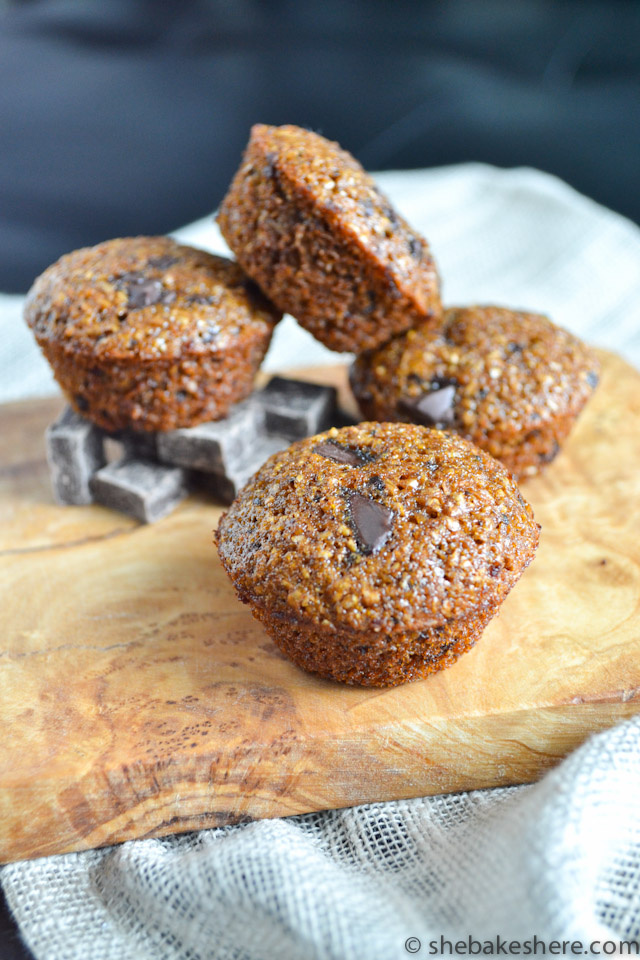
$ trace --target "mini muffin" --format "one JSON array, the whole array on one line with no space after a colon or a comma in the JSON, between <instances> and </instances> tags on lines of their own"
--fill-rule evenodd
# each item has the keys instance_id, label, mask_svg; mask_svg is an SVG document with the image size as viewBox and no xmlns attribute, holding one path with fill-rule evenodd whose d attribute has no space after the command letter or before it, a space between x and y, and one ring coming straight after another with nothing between
<instances>
[{"instance_id":1,"label":"mini muffin","mask_svg":"<svg viewBox=\"0 0 640 960\"><path fill-rule=\"evenodd\" d=\"M258 124L252 128L250 140L241 165L220 208L218 218L221 231L241 265L280 309L289 313L329 348L340 351L371 349L419 322L435 325L441 316L438 274L426 241L399 216L368 174L349 153L319 135L294 126L272 127Z\"/></svg>"},{"instance_id":2,"label":"mini muffin","mask_svg":"<svg viewBox=\"0 0 640 960\"><path fill-rule=\"evenodd\" d=\"M142 431L164 431L224 417L231 406L248 395L280 314L263 296L235 262L178 244L166 237L116 239L65 255L37 279L27 297L24 316L74 409L110 432L129 427Z\"/></svg>"},{"instance_id":3,"label":"mini muffin","mask_svg":"<svg viewBox=\"0 0 640 960\"><path fill-rule=\"evenodd\" d=\"M357 357L351 369L351 386L364 416L370 420L414 422L456 432L499 459L517 477L530 476L553 459L598 382L599 361L582 342L541 315L490 306L446 309L440 330L435 334L430 326L418 326L380 348Z\"/></svg>"},{"instance_id":4,"label":"mini muffin","mask_svg":"<svg viewBox=\"0 0 640 960\"><path fill-rule=\"evenodd\" d=\"M299 666L329 679L365 686L391 686L420 678L446 667L473 646L535 553L540 529L508 471L494 459L458 436L412 424L360 423L308 438L271 457L249 482L221 520L216 534L219 556L242 601L248 604L281 650Z\"/></svg>"}]
</instances>

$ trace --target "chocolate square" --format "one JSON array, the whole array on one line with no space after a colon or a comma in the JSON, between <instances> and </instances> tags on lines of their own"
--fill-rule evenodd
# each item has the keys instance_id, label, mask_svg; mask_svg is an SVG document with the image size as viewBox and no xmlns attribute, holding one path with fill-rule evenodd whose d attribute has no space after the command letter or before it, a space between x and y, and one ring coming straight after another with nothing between
<instances>
[{"instance_id":1,"label":"chocolate square","mask_svg":"<svg viewBox=\"0 0 640 960\"><path fill-rule=\"evenodd\" d=\"M284 449L289 445L286 438L277 436L263 436L247 455L240 461L230 466L225 475L211 475L207 488L217 499L227 506L235 499L239 491L271 455Z\"/></svg>"},{"instance_id":2,"label":"chocolate square","mask_svg":"<svg viewBox=\"0 0 640 960\"><path fill-rule=\"evenodd\" d=\"M182 468L165 466L149 460L122 459L104 467L93 476L90 483L95 501L107 507L124 513L144 523L152 523L169 513L188 493L187 473Z\"/></svg>"},{"instance_id":3,"label":"chocolate square","mask_svg":"<svg viewBox=\"0 0 640 960\"><path fill-rule=\"evenodd\" d=\"M246 451L255 446L259 436L261 415L258 407L252 401L246 401L233 407L230 413L225 419L201 424L196 426L157 434L157 447L159 459L163 462L211 473L222 474L239 462Z\"/></svg>"},{"instance_id":4,"label":"chocolate square","mask_svg":"<svg viewBox=\"0 0 640 960\"><path fill-rule=\"evenodd\" d=\"M54 496L57 502L64 505L81 505L90 504L93 500L89 483L91 476L105 464L104 432L67 406L55 423L48 427L45 434L46 451Z\"/></svg>"},{"instance_id":5,"label":"chocolate square","mask_svg":"<svg viewBox=\"0 0 640 960\"><path fill-rule=\"evenodd\" d=\"M266 428L268 432L279 434L293 441L321 432L329 428L332 424L336 409L337 393L334 388L316 385L301 381L280 377L273 377L266 388L256 394L253 400L264 409Z\"/></svg>"}]
</instances>

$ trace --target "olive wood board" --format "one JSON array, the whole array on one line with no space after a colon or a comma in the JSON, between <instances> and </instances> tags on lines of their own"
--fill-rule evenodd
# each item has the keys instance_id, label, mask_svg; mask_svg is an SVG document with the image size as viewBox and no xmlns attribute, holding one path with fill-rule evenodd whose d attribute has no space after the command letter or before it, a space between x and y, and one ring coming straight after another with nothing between
<instances>
[{"instance_id":1,"label":"olive wood board","mask_svg":"<svg viewBox=\"0 0 640 960\"><path fill-rule=\"evenodd\" d=\"M640 710L640 374L614 355L602 353L603 378L560 456L542 475L521 485L543 527L539 552L476 647L452 667L425 680L386 690L353 688L314 678L288 662L236 596L218 561L211 537L222 508L193 496L163 521L148 527L101 507L58 507L52 502L42 432L61 409L62 399L33 400L0 407L0 723L4 732L0 749L0 862L261 818L535 780L591 734ZM307 379L338 385L347 404L346 367L306 370Z\"/></svg>"}]
</instances>

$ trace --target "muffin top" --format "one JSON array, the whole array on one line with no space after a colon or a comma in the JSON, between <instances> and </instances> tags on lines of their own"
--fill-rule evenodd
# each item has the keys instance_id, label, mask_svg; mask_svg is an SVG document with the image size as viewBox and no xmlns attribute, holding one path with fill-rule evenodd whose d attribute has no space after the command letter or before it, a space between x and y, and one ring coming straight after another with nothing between
<instances>
[{"instance_id":1,"label":"muffin top","mask_svg":"<svg viewBox=\"0 0 640 960\"><path fill-rule=\"evenodd\" d=\"M265 335L280 318L280 313L264 297L235 262L178 243L167 237L137 237L112 240L91 248L83 248L62 257L36 280L27 297L24 316L39 343L56 342L63 350L95 356L99 360L122 360L133 356L138 359L167 359L223 351L239 339Z\"/></svg>"},{"instance_id":2,"label":"muffin top","mask_svg":"<svg viewBox=\"0 0 640 960\"><path fill-rule=\"evenodd\" d=\"M240 219L244 219L252 210L257 223L260 216L253 199L259 181L275 181L284 200L299 204L314 216L320 216L341 240L349 239L364 252L387 264L398 283L411 287L417 305L429 311L432 305L428 295L436 277L436 269L426 241L397 213L371 177L351 154L337 144L311 131L292 125L276 127L259 124L253 126L244 160L234 180L233 204L223 202L218 219L225 235L234 236ZM240 202L244 189L251 198L246 205ZM421 271L425 272L428 283L420 278ZM233 229L225 232L228 224Z\"/></svg>"},{"instance_id":3,"label":"muffin top","mask_svg":"<svg viewBox=\"0 0 640 960\"><path fill-rule=\"evenodd\" d=\"M457 431L484 448L490 450L492 433L499 434L501 442L556 417L577 415L597 384L599 361L586 345L543 315L491 306L446 309L441 330L419 326L356 359L350 375L355 395L376 410L376 417L425 423Z\"/></svg>"},{"instance_id":4,"label":"muffin top","mask_svg":"<svg viewBox=\"0 0 640 960\"><path fill-rule=\"evenodd\" d=\"M430 628L500 602L533 558L540 530L510 474L498 462L459 437L417 425L367 422L310 437L271 457L246 486L220 522L216 535L220 557L242 599L289 621L313 622L321 632L335 630L400 632Z\"/></svg>"}]
</instances>

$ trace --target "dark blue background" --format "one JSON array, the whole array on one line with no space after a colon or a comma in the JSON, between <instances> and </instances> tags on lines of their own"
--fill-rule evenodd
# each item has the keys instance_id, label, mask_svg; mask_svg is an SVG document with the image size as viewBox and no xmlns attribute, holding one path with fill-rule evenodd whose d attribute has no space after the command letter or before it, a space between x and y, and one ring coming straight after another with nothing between
<instances>
[{"instance_id":1,"label":"dark blue background","mask_svg":"<svg viewBox=\"0 0 640 960\"><path fill-rule=\"evenodd\" d=\"M640 2L620 0L327 0L313 4L294 0L226 0L33 0L0 9L0 290L24 290L46 265L68 250L119 235L165 232L215 209L238 162L252 122L305 124L344 144L370 169L419 167L477 159L504 166L527 164L552 172L601 202L640 221L640 62Z\"/></svg>"}]
</instances>

